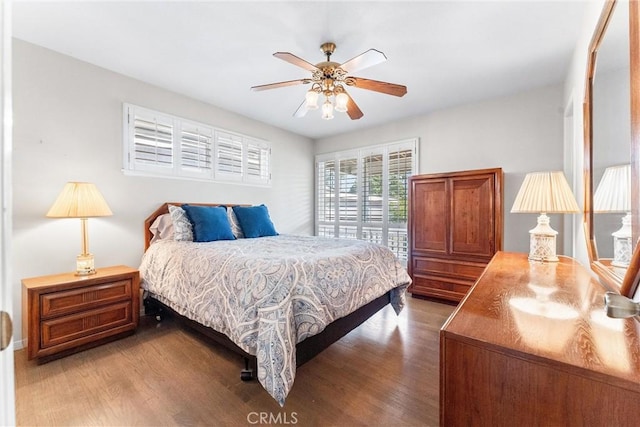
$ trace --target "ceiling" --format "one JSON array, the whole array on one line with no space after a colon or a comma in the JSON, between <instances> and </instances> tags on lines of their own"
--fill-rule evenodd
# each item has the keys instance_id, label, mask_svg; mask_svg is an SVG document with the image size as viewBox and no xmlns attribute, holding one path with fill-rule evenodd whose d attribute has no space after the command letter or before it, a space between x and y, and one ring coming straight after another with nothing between
<instances>
[{"instance_id":1,"label":"ceiling","mask_svg":"<svg viewBox=\"0 0 640 427\"><path fill-rule=\"evenodd\" d=\"M107 2L51 1L39 2L20 0L13 3L13 32L15 37L275 126L315 139L357 130L445 108L564 81L579 33L587 3L580 1L374 1L291 1ZM360 77L406 85L409 93L401 98L355 88L349 89L350 94L364 113L364 117L354 122L341 112L331 121L321 120L319 110L311 111L301 119L292 116L304 98L308 86L294 86L259 92L250 91L250 86L309 77L310 72L271 56L276 51L290 52L314 64L325 60L319 48L326 40L338 44L332 60L341 63L371 48L384 52L388 61L353 74Z\"/></svg>"}]
</instances>

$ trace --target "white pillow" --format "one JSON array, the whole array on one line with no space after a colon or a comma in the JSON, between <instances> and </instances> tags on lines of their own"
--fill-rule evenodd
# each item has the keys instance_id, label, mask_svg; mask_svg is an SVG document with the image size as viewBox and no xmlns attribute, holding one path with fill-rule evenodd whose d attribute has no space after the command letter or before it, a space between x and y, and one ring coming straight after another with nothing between
<instances>
[{"instance_id":1,"label":"white pillow","mask_svg":"<svg viewBox=\"0 0 640 427\"><path fill-rule=\"evenodd\" d=\"M243 233L242 229L234 212L231 206L230 205L227 209L228 218L232 231L233 235L237 238L235 239L243 238L245 237Z\"/></svg>"},{"instance_id":2,"label":"white pillow","mask_svg":"<svg viewBox=\"0 0 640 427\"><path fill-rule=\"evenodd\" d=\"M153 236L150 243L153 243L159 240L168 239L174 239L174 226L170 214L163 214L158 216L151 226L150 231Z\"/></svg>"},{"instance_id":3,"label":"white pillow","mask_svg":"<svg viewBox=\"0 0 640 427\"><path fill-rule=\"evenodd\" d=\"M174 240L179 241L193 241L193 234L192 225L187 216L184 210L180 206L169 205L169 213L171 217L173 223L174 231Z\"/></svg>"}]
</instances>

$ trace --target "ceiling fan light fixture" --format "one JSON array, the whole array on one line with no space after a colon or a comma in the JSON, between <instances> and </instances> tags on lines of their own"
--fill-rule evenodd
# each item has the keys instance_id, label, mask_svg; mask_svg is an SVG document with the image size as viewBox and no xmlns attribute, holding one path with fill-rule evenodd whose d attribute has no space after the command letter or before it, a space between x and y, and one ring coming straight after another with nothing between
<instances>
[{"instance_id":1,"label":"ceiling fan light fixture","mask_svg":"<svg viewBox=\"0 0 640 427\"><path fill-rule=\"evenodd\" d=\"M312 89L307 92L305 96L306 100L306 104L305 105L308 110L313 110L318 109L318 102L319 94L313 89Z\"/></svg>"},{"instance_id":2,"label":"ceiling fan light fixture","mask_svg":"<svg viewBox=\"0 0 640 427\"><path fill-rule=\"evenodd\" d=\"M335 111L342 112L346 112L349 99L349 96L344 92L339 92L335 97Z\"/></svg>"},{"instance_id":3,"label":"ceiling fan light fixture","mask_svg":"<svg viewBox=\"0 0 640 427\"><path fill-rule=\"evenodd\" d=\"M401 97L407 93L406 86L391 83L352 76L351 73L386 61L386 56L381 52L375 49L370 49L341 64L331 61L331 57L336 47L335 43L328 42L321 45L321 50L326 56L326 60L315 65L289 52L276 52L272 56L311 72L311 77L254 86L250 90L257 91L306 84L312 84L311 89L306 92L305 98L293 115L295 117L303 117L308 110L315 110L319 108L319 96L324 95L325 99L321 109L322 119L329 120L334 118L334 111L347 113L351 120L357 120L363 117L363 113L346 90L346 86L355 87L394 96Z\"/></svg>"},{"instance_id":4,"label":"ceiling fan light fixture","mask_svg":"<svg viewBox=\"0 0 640 427\"><path fill-rule=\"evenodd\" d=\"M328 98L327 98L325 102L323 103L322 108L322 119L326 120L330 120L334 118L333 111L334 108Z\"/></svg>"}]
</instances>

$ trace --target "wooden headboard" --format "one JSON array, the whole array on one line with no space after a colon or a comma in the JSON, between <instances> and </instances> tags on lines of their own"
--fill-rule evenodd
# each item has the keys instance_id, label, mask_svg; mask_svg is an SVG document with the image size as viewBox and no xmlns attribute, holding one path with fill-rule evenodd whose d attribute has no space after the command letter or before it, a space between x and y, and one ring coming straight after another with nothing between
<instances>
[{"instance_id":1,"label":"wooden headboard","mask_svg":"<svg viewBox=\"0 0 640 427\"><path fill-rule=\"evenodd\" d=\"M149 248L151 240L153 236L150 230L150 228L153 223L160 215L164 214L169 213L168 209L169 205L173 205L180 206L186 204L197 206L209 206L213 207L218 206L249 206L251 205L237 204L207 203L196 203L174 202L165 202L158 208L149 216L145 219L144 224L144 249L145 251Z\"/></svg>"}]
</instances>

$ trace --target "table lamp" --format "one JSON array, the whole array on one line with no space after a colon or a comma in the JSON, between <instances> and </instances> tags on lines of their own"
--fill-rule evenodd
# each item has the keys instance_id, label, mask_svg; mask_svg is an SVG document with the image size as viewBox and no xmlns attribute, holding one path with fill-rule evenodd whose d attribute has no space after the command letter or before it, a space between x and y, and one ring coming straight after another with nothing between
<instances>
[{"instance_id":1,"label":"table lamp","mask_svg":"<svg viewBox=\"0 0 640 427\"><path fill-rule=\"evenodd\" d=\"M622 218L622 225L620 229L612 233L614 241L614 258L610 265L627 268L631 259L632 251L631 204L631 171L630 164L607 167L599 183L594 196L594 213L623 213L627 214Z\"/></svg>"},{"instance_id":2,"label":"table lamp","mask_svg":"<svg viewBox=\"0 0 640 427\"><path fill-rule=\"evenodd\" d=\"M94 256L88 252L88 243L87 220L90 217L112 216L112 212L103 197L94 184L83 182L67 182L65 186L48 212L46 216L52 218L79 218L81 221L82 243L82 253L77 256L76 268L76 275L82 276L95 274Z\"/></svg>"},{"instance_id":3,"label":"table lamp","mask_svg":"<svg viewBox=\"0 0 640 427\"><path fill-rule=\"evenodd\" d=\"M511 213L539 213L537 225L534 229L530 230L530 247L529 260L552 262L557 262L556 249L556 235L559 233L549 226L550 218L545 214L550 213L579 213L579 207L562 171L536 172L527 174L514 202Z\"/></svg>"}]
</instances>

